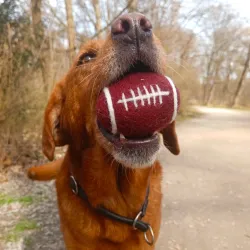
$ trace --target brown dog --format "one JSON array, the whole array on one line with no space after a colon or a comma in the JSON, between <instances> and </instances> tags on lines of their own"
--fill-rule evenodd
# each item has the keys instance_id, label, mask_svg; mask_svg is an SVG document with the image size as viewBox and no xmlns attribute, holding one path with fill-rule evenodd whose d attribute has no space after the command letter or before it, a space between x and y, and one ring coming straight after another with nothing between
<instances>
[{"instance_id":1,"label":"brown dog","mask_svg":"<svg viewBox=\"0 0 250 250\"><path fill-rule=\"evenodd\" d=\"M49 160L53 160L55 147L69 144L65 158L39 167L34 167L29 170L29 177L38 180L48 180L56 177L56 184L61 224L61 228L67 249L78 250L141 250L154 249L154 243L158 236L161 218L161 189L162 171L158 160L151 164L151 159L154 159L163 140L166 147L174 154L179 154L179 149L174 122L158 134L157 145L148 143L151 138L147 138L147 149L156 147L156 150L146 150L144 146L145 139L136 140L130 139L120 141L120 147L115 146L100 129L96 121L96 115L95 106L97 98L102 89L129 72L152 71L164 75L165 63L164 51L159 42L152 32L151 22L144 16L137 13L122 15L112 25L111 33L105 41L91 41L82 48L75 62L64 79L56 85L46 108L43 133L43 151ZM132 151L128 145L135 144Z\"/></svg>"}]
</instances>

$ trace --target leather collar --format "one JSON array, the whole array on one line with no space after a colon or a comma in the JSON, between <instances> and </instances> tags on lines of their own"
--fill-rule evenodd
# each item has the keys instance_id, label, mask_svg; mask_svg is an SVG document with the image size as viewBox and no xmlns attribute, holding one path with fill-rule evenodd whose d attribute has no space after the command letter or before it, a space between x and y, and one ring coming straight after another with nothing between
<instances>
[{"instance_id":1,"label":"leather collar","mask_svg":"<svg viewBox=\"0 0 250 250\"><path fill-rule=\"evenodd\" d=\"M72 174L70 177L70 186L73 193L78 196L83 200L88 203L89 206L100 214L112 220L132 226L135 230L137 229L144 233L144 238L146 242L150 245L154 245L154 233L150 224L142 221L142 218L145 216L148 204L148 199L150 190L148 185L147 189L145 199L140 211L138 212L137 216L133 219L119 215L103 207L104 206L93 207L90 203L87 195L83 188L80 186ZM148 239L148 235L149 233L150 237Z\"/></svg>"}]
</instances>

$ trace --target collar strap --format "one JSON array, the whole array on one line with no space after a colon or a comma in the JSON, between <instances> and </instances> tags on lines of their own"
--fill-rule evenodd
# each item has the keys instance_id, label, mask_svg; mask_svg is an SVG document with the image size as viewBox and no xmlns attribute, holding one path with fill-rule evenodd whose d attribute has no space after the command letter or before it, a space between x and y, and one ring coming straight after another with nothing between
<instances>
[{"instance_id":1,"label":"collar strap","mask_svg":"<svg viewBox=\"0 0 250 250\"><path fill-rule=\"evenodd\" d=\"M149 191L149 185L147 188L145 199L140 211L139 212L135 218L136 219L133 219L119 215L107 209L102 206L99 206L95 208L91 205L88 199L88 197L86 193L83 188L79 185L73 176L72 174L70 177L70 186L71 188L73 193L88 203L88 205L104 216L107 217L112 220L132 226L135 229L137 229L144 233L144 238L146 242L150 245L154 245L154 234L151 226L147 223L142 221L141 219L145 216L148 204ZM148 239L148 231L150 236Z\"/></svg>"}]
</instances>

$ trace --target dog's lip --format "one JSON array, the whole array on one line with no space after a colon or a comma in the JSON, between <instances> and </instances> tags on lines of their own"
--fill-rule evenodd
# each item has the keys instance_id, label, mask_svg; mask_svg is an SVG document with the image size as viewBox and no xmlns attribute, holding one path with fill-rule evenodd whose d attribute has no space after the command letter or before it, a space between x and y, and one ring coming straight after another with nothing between
<instances>
[{"instance_id":1,"label":"dog's lip","mask_svg":"<svg viewBox=\"0 0 250 250\"><path fill-rule=\"evenodd\" d=\"M140 60L137 60L129 66L127 70L122 73L122 74L112 81L111 81L109 85L111 85L117 82L126 76L130 74L142 72L153 72L158 73L151 67L150 63L145 63Z\"/></svg>"},{"instance_id":2,"label":"dog's lip","mask_svg":"<svg viewBox=\"0 0 250 250\"><path fill-rule=\"evenodd\" d=\"M144 138L127 138L121 139L120 135L119 134L115 135L110 133L103 128L99 122L97 122L98 127L103 136L116 147L123 148L121 147L132 148L136 148L140 147L151 146L154 144L158 144L159 140L159 134L157 133L155 133L151 136Z\"/></svg>"}]
</instances>

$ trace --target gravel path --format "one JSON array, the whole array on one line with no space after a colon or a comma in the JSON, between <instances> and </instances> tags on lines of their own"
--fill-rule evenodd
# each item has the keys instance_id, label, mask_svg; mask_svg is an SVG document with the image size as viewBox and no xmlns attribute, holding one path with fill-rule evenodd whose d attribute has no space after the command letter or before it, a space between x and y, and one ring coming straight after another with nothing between
<instances>
[{"instance_id":1,"label":"gravel path","mask_svg":"<svg viewBox=\"0 0 250 250\"><path fill-rule=\"evenodd\" d=\"M181 146L182 154L177 157L171 156L165 149L160 156L163 163L165 172L163 183L164 200L163 205L163 223L160 238L156 250L234 250L239 249L250 250L250 166L249 162L250 146L250 113L241 111L218 109L198 108L205 114L201 117L183 122L178 128L178 132ZM14 166L8 174L8 181L0 184L0 250L64 250L60 231L55 192L53 182L45 183L32 182L27 179L19 166Z\"/></svg>"},{"instance_id":2,"label":"gravel path","mask_svg":"<svg viewBox=\"0 0 250 250\"><path fill-rule=\"evenodd\" d=\"M163 218L163 225L161 229L161 236L157 250L235 250L239 249L246 250L250 250L250 135L250 112L234 110L203 108L198 108L204 115L204 116L186 121L180 124L178 131L181 147L181 155L177 157L171 155L167 153L162 157L165 167L165 174L163 184L164 195Z\"/></svg>"},{"instance_id":3,"label":"gravel path","mask_svg":"<svg viewBox=\"0 0 250 250\"><path fill-rule=\"evenodd\" d=\"M19 166L14 166L8 174L8 182L1 184L1 194L5 194L1 198L6 204L1 205L0 210L0 233L2 244L2 250L64 250L59 226L59 219L56 200L54 181L45 183L39 182L33 182L27 179L24 173L20 172Z\"/></svg>"}]
</instances>

